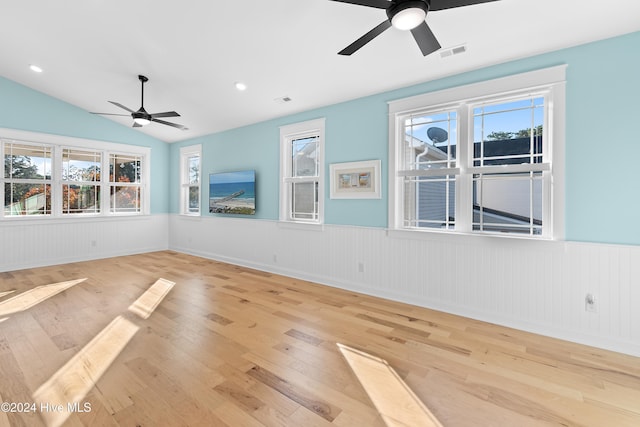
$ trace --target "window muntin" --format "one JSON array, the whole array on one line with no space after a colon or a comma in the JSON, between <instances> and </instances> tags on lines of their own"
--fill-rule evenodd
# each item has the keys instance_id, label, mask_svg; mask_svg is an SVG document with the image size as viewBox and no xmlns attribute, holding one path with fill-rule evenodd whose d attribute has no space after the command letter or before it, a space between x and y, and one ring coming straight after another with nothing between
<instances>
[{"instance_id":1,"label":"window muntin","mask_svg":"<svg viewBox=\"0 0 640 427\"><path fill-rule=\"evenodd\" d=\"M40 215L51 215L52 166L52 146L43 144L32 144L21 142L3 141L2 146L4 161L4 186L4 216Z\"/></svg>"},{"instance_id":2,"label":"window muntin","mask_svg":"<svg viewBox=\"0 0 640 427\"><path fill-rule=\"evenodd\" d=\"M460 232L496 233L561 238L564 234L564 170L564 157L565 65L429 93L389 102L390 151L389 198L389 228L396 229L428 230L442 229ZM434 121L433 116L449 111L457 112L456 141L446 153L456 159L455 164L447 159L431 161L426 165L408 159L416 155L415 146L408 146L407 140L420 134L409 127ZM437 182L455 182L446 186L455 205L453 218L445 210L452 203L436 190ZM421 207L420 197L432 204L428 213L416 214L416 206ZM496 195L512 194L508 205ZM433 194L440 194L434 210ZM420 122L412 118L428 116ZM432 188L420 191L420 186ZM507 122L498 129L496 124Z\"/></svg>"},{"instance_id":3,"label":"window muntin","mask_svg":"<svg viewBox=\"0 0 640 427\"><path fill-rule=\"evenodd\" d=\"M284 221L311 223L321 223L323 208L323 155L324 119L319 119L281 127L281 182L280 219Z\"/></svg>"}]
</instances>

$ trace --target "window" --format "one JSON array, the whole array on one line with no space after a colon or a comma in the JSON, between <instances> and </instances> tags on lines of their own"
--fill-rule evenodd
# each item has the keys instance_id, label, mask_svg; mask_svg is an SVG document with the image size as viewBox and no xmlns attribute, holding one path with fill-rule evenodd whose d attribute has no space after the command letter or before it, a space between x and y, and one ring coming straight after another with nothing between
<instances>
[{"instance_id":1,"label":"window","mask_svg":"<svg viewBox=\"0 0 640 427\"><path fill-rule=\"evenodd\" d=\"M72 214L91 213L96 214L100 212L100 199L101 195L100 176L102 164L102 153L98 151L92 151L78 150L67 148L63 148L62 153L62 214Z\"/></svg>"},{"instance_id":2,"label":"window","mask_svg":"<svg viewBox=\"0 0 640 427\"><path fill-rule=\"evenodd\" d=\"M4 186L4 216L31 215L47 215L51 213L52 170L52 147L44 144L31 144L22 142L2 140L2 145L4 164Z\"/></svg>"},{"instance_id":3,"label":"window","mask_svg":"<svg viewBox=\"0 0 640 427\"><path fill-rule=\"evenodd\" d=\"M186 215L200 215L200 207L201 157L201 145L182 147L180 151L181 171L181 180L180 213Z\"/></svg>"},{"instance_id":4,"label":"window","mask_svg":"<svg viewBox=\"0 0 640 427\"><path fill-rule=\"evenodd\" d=\"M0 217L22 217L38 215L55 217L88 215L139 214L149 213L148 183L149 172L148 168L150 149L146 148L20 131L9 129L0 129L0 153L4 160L0 193L4 199L4 208L0 213ZM103 170L109 170L109 175L102 174Z\"/></svg>"},{"instance_id":5,"label":"window","mask_svg":"<svg viewBox=\"0 0 640 427\"><path fill-rule=\"evenodd\" d=\"M324 196L323 179L323 172L324 118L281 127L281 177L280 200L280 220L287 221L309 223L323 223L323 200Z\"/></svg>"},{"instance_id":6,"label":"window","mask_svg":"<svg viewBox=\"0 0 640 427\"><path fill-rule=\"evenodd\" d=\"M545 181L550 175L550 165L549 156L545 156L549 146L544 123L547 100L543 93L473 107L473 172L472 204L473 214L473 230L507 232L534 235L541 235L543 228L543 189Z\"/></svg>"},{"instance_id":7,"label":"window","mask_svg":"<svg viewBox=\"0 0 640 427\"><path fill-rule=\"evenodd\" d=\"M113 213L141 213L141 195L142 191L141 178L141 157L136 155L116 154L110 154L109 169L109 177L110 211Z\"/></svg>"},{"instance_id":8,"label":"window","mask_svg":"<svg viewBox=\"0 0 640 427\"><path fill-rule=\"evenodd\" d=\"M442 230L462 232L484 232L552 238L562 236L563 139L564 131L564 66L390 102L390 154L390 228L420 230Z\"/></svg>"}]
</instances>

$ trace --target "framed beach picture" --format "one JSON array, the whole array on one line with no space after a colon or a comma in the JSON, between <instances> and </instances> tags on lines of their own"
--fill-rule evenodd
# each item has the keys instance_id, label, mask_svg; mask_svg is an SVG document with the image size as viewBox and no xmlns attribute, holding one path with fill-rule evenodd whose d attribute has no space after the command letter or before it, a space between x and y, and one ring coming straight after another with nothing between
<instances>
[{"instance_id":1,"label":"framed beach picture","mask_svg":"<svg viewBox=\"0 0 640 427\"><path fill-rule=\"evenodd\" d=\"M232 172L214 173L210 174L210 182L209 213L215 213L245 215L254 215L256 211L255 186L256 182L255 170L245 170Z\"/></svg>"},{"instance_id":2,"label":"framed beach picture","mask_svg":"<svg viewBox=\"0 0 640 427\"><path fill-rule=\"evenodd\" d=\"M367 161L336 163L330 165L330 199L377 199L381 198L380 183L380 160L370 160Z\"/></svg>"}]
</instances>

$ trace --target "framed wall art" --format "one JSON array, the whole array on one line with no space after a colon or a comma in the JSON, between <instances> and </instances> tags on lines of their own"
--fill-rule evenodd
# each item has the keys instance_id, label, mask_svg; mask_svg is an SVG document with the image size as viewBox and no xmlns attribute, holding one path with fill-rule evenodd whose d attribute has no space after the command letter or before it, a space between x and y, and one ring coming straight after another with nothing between
<instances>
[{"instance_id":1,"label":"framed wall art","mask_svg":"<svg viewBox=\"0 0 640 427\"><path fill-rule=\"evenodd\" d=\"M355 162L335 163L330 165L330 199L377 199L381 198L380 183L380 160L368 160Z\"/></svg>"}]
</instances>

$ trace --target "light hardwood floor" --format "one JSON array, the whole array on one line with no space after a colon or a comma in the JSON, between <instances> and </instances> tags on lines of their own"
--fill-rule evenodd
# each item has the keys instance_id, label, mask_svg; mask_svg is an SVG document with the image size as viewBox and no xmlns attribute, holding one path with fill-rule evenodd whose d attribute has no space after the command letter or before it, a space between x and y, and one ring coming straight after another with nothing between
<instances>
[{"instance_id":1,"label":"light hardwood floor","mask_svg":"<svg viewBox=\"0 0 640 427\"><path fill-rule=\"evenodd\" d=\"M0 412L0 425L21 426L63 425L68 426L381 426L386 425L336 344L340 343L386 361L444 426L640 426L640 359L399 303L169 251L42 268L0 273L0 400L15 404L37 405L36 412ZM74 413L61 415L53 405L71 395L80 396ZM84 278L82 282L46 288L37 287ZM57 292L43 298L42 293L50 288ZM147 292L159 278L167 279ZM20 301L31 301L20 309Z\"/></svg>"}]
</instances>

